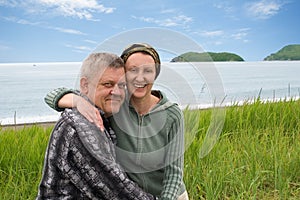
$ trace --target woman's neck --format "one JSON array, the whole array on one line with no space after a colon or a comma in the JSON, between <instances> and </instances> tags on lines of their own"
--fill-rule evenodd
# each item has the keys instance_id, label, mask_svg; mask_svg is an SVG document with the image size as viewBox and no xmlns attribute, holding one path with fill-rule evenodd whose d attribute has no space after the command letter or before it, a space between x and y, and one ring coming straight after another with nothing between
<instances>
[{"instance_id":1,"label":"woman's neck","mask_svg":"<svg viewBox=\"0 0 300 200\"><path fill-rule=\"evenodd\" d=\"M143 98L137 98L131 97L130 101L132 105L139 114L140 115L144 115L150 112L151 109L158 103L160 99L157 97L151 94L150 95Z\"/></svg>"}]
</instances>

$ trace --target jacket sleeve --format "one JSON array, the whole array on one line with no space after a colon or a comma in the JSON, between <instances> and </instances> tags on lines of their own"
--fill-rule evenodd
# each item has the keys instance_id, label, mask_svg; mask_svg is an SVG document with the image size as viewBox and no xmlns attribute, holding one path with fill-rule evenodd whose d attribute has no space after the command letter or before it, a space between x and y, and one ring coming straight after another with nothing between
<instances>
[{"instance_id":1,"label":"jacket sleeve","mask_svg":"<svg viewBox=\"0 0 300 200\"><path fill-rule=\"evenodd\" d=\"M161 200L168 200L177 199L180 194L178 192L183 183L183 173L184 151L184 125L183 114L179 110L179 113L173 122L171 126L170 131L168 134L170 144L168 148L167 155L167 160L165 160L171 164L167 166L164 176L163 185L163 190L161 194Z\"/></svg>"},{"instance_id":2,"label":"jacket sleeve","mask_svg":"<svg viewBox=\"0 0 300 200\"><path fill-rule=\"evenodd\" d=\"M62 108L58 107L58 101L65 95L69 93L73 93L78 94L79 92L79 91L72 89L70 89L63 87L59 88L57 88L49 92L44 98L45 103L50 107L55 110L60 112L64 110L64 108Z\"/></svg>"}]
</instances>

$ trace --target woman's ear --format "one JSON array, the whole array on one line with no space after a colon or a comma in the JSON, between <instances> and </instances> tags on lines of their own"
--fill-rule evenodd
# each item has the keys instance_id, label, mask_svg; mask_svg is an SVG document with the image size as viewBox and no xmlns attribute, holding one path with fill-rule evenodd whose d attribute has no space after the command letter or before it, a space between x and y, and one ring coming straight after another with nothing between
<instances>
[{"instance_id":1,"label":"woman's ear","mask_svg":"<svg viewBox=\"0 0 300 200\"><path fill-rule=\"evenodd\" d=\"M88 81L86 77L82 77L80 80L80 87L81 93L82 93L86 95L88 94Z\"/></svg>"}]
</instances>

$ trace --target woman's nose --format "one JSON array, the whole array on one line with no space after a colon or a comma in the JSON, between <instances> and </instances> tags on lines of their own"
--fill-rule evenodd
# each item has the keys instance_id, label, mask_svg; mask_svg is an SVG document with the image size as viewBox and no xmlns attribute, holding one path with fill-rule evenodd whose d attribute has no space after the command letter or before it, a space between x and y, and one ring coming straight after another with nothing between
<instances>
[{"instance_id":1,"label":"woman's nose","mask_svg":"<svg viewBox=\"0 0 300 200\"><path fill-rule=\"evenodd\" d=\"M137 74L136 79L138 81L142 81L140 82L144 81L144 73L141 72Z\"/></svg>"}]
</instances>

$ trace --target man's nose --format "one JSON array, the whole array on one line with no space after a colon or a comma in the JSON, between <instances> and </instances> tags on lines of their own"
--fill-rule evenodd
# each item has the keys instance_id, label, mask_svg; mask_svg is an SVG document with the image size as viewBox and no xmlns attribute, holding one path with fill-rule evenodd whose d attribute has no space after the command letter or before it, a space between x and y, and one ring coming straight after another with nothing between
<instances>
[{"instance_id":1,"label":"man's nose","mask_svg":"<svg viewBox=\"0 0 300 200\"><path fill-rule=\"evenodd\" d=\"M123 88L122 90L118 85L119 84L115 84L111 92L111 94L117 95L121 95L123 91L122 92Z\"/></svg>"}]
</instances>

